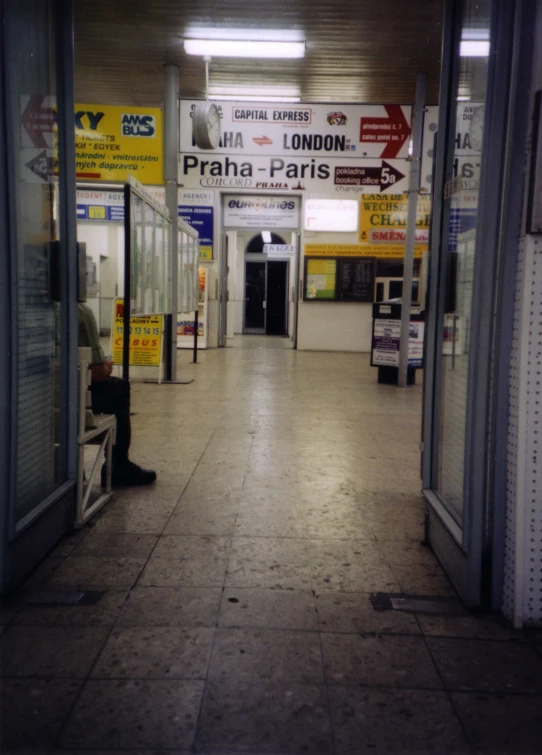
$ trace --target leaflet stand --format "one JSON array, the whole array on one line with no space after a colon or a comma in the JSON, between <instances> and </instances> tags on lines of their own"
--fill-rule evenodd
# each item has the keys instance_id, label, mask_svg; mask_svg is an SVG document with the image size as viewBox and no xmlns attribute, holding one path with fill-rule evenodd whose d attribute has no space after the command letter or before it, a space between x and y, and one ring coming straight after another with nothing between
<instances>
[{"instance_id":1,"label":"leaflet stand","mask_svg":"<svg viewBox=\"0 0 542 755\"><path fill-rule=\"evenodd\" d=\"M378 366L378 383L393 385L398 385L398 376L402 305L400 298L373 304L372 344L371 349L371 366ZM416 381L416 368L423 368L424 316L417 307L411 307L409 346L409 355L407 373L407 385L414 385Z\"/></svg>"}]
</instances>

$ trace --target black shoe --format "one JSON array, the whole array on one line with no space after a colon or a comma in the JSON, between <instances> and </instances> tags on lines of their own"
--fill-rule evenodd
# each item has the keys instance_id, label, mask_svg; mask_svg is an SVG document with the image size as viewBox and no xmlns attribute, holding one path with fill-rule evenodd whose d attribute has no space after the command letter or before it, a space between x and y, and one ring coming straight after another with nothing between
<instances>
[{"instance_id":1,"label":"black shoe","mask_svg":"<svg viewBox=\"0 0 542 755\"><path fill-rule=\"evenodd\" d=\"M112 487L137 486L148 485L154 483L156 479L156 473L152 470L144 469L132 462L126 461L123 465L113 467L112 474ZM105 463L101 470L102 486L105 487L106 469Z\"/></svg>"}]
</instances>

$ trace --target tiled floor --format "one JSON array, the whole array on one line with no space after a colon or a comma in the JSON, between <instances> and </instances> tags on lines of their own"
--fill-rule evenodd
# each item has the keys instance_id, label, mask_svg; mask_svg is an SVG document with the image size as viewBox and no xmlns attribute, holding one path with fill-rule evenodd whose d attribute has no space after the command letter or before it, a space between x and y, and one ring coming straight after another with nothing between
<instances>
[{"instance_id":1,"label":"tiled floor","mask_svg":"<svg viewBox=\"0 0 542 755\"><path fill-rule=\"evenodd\" d=\"M277 340L245 339L241 347L204 353L198 366L190 365L187 352L180 355L180 373L196 377L190 386L133 385L133 460L157 469L159 478L155 488L117 492L109 506L83 530L65 539L31 577L15 601L0 610L2 753L25 750L43 754L171 753L353 755L398 753L497 754L542 752L542 636L512 631L491 617L439 616L375 610L369 598L373 592L403 592L442 597L455 594L434 557L422 544L423 506L417 476L421 388L380 387L364 355L298 353L282 347ZM22 605L26 592L38 589L49 591L84 589L103 593L95 606Z\"/></svg>"}]
</instances>

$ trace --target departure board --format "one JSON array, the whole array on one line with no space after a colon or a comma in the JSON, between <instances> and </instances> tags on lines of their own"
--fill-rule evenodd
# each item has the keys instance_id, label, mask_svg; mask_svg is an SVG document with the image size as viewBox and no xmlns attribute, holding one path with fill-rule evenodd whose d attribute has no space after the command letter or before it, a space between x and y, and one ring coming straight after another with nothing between
<instances>
[{"instance_id":1,"label":"departure board","mask_svg":"<svg viewBox=\"0 0 542 755\"><path fill-rule=\"evenodd\" d=\"M337 299L343 301L366 302L372 303L374 296L375 264L373 258L359 258L355 259L347 258L340 259L339 271L340 285L337 294Z\"/></svg>"},{"instance_id":2,"label":"departure board","mask_svg":"<svg viewBox=\"0 0 542 755\"><path fill-rule=\"evenodd\" d=\"M347 302L370 303L374 302L375 264L375 259L363 257L356 258L348 257L325 258L305 257L305 270L304 301L310 301L319 300Z\"/></svg>"}]
</instances>

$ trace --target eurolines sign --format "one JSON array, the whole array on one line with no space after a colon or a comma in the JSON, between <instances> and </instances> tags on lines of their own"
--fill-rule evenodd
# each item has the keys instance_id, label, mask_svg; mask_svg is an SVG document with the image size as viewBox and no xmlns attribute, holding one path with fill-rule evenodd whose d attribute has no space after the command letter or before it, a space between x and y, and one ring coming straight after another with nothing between
<instances>
[{"instance_id":1,"label":"eurolines sign","mask_svg":"<svg viewBox=\"0 0 542 755\"><path fill-rule=\"evenodd\" d=\"M225 227L247 228L254 227L263 228L297 229L299 224L299 199L295 197L284 200L266 196L245 195L230 198L226 197L224 202L223 219Z\"/></svg>"}]
</instances>

